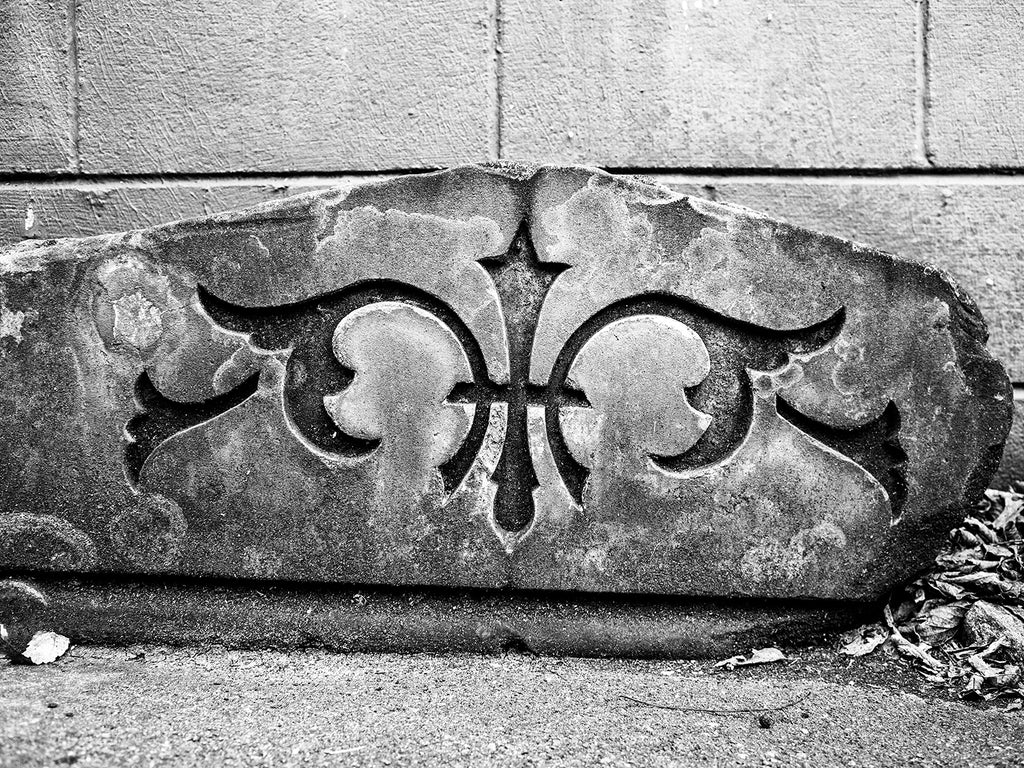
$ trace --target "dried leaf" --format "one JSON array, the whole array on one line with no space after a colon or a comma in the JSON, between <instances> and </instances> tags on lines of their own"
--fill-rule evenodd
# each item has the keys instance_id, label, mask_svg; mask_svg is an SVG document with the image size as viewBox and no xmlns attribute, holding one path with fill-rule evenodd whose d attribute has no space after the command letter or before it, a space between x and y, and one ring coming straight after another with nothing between
<instances>
[{"instance_id":1,"label":"dried leaf","mask_svg":"<svg viewBox=\"0 0 1024 768\"><path fill-rule=\"evenodd\" d=\"M918 660L928 668L930 672L938 673L944 666L928 652L927 646L921 646L913 643L904 637L902 633L894 625L890 608L886 606L883 613L887 625L891 632L891 639L898 652L905 656Z\"/></svg>"},{"instance_id":2,"label":"dried leaf","mask_svg":"<svg viewBox=\"0 0 1024 768\"><path fill-rule=\"evenodd\" d=\"M778 648L771 647L762 649L755 649L749 657L739 655L717 662L713 668L723 668L730 671L737 667L764 664L786 660L785 654Z\"/></svg>"},{"instance_id":3,"label":"dried leaf","mask_svg":"<svg viewBox=\"0 0 1024 768\"><path fill-rule=\"evenodd\" d=\"M980 538L989 543L994 543L998 542L998 534L983 521L975 517L967 517L964 521L964 526L973 530Z\"/></svg>"},{"instance_id":4,"label":"dried leaf","mask_svg":"<svg viewBox=\"0 0 1024 768\"><path fill-rule=\"evenodd\" d=\"M61 657L69 649L70 643L68 637L52 632L37 632L30 641L22 655L29 660L32 664L39 665L50 663Z\"/></svg>"},{"instance_id":5,"label":"dried leaf","mask_svg":"<svg viewBox=\"0 0 1024 768\"><path fill-rule=\"evenodd\" d=\"M1004 503L1005 505L1003 510L994 520L992 527L998 530L1004 528L1020 519L1021 514L1024 509L1024 496L1012 495L1008 494Z\"/></svg>"},{"instance_id":6,"label":"dried leaf","mask_svg":"<svg viewBox=\"0 0 1024 768\"><path fill-rule=\"evenodd\" d=\"M1009 664L1004 669L995 682L997 687L1001 689L1014 688L1021 682L1021 669L1019 665Z\"/></svg>"},{"instance_id":7,"label":"dried leaf","mask_svg":"<svg viewBox=\"0 0 1024 768\"><path fill-rule=\"evenodd\" d=\"M983 572L974 572L947 577L947 581L960 585L984 586L995 587L999 586L1000 577L996 574L982 571Z\"/></svg>"},{"instance_id":8,"label":"dried leaf","mask_svg":"<svg viewBox=\"0 0 1024 768\"><path fill-rule=\"evenodd\" d=\"M969 592L963 587L940 578L928 579L928 584L939 594L951 600L957 601L963 599Z\"/></svg>"},{"instance_id":9,"label":"dried leaf","mask_svg":"<svg viewBox=\"0 0 1024 768\"><path fill-rule=\"evenodd\" d=\"M901 655L913 659L929 682L958 688L965 696L986 700L1007 696L1024 698L1022 671L1024 664L1024 494L991 490L961 527L952 532L943 551L938 556L931 571L895 593L883 614L891 633L890 641ZM846 638L848 643L868 637L863 633Z\"/></svg>"},{"instance_id":10,"label":"dried leaf","mask_svg":"<svg viewBox=\"0 0 1024 768\"><path fill-rule=\"evenodd\" d=\"M988 664L980 654L976 654L968 657L968 662L985 680L997 678L1000 673L998 669Z\"/></svg>"},{"instance_id":11,"label":"dried leaf","mask_svg":"<svg viewBox=\"0 0 1024 768\"><path fill-rule=\"evenodd\" d=\"M943 603L939 601L930 601L922 607L922 612L915 627L918 638L932 647L940 646L952 639L957 633L970 605L962 601L951 603Z\"/></svg>"},{"instance_id":12,"label":"dried leaf","mask_svg":"<svg viewBox=\"0 0 1024 768\"><path fill-rule=\"evenodd\" d=\"M840 649L840 653L853 657L861 657L869 654L886 641L889 636L888 631L879 624L870 624L852 631L844 635L842 639L844 643Z\"/></svg>"},{"instance_id":13,"label":"dried leaf","mask_svg":"<svg viewBox=\"0 0 1024 768\"><path fill-rule=\"evenodd\" d=\"M733 670L737 666L745 661L745 657L741 655L737 655L718 662L714 664L713 668L723 668L729 671Z\"/></svg>"},{"instance_id":14,"label":"dried leaf","mask_svg":"<svg viewBox=\"0 0 1024 768\"><path fill-rule=\"evenodd\" d=\"M1016 551L1012 548L1003 544L991 544L983 546L987 555L991 557L1004 558L1013 557Z\"/></svg>"},{"instance_id":15,"label":"dried leaf","mask_svg":"<svg viewBox=\"0 0 1024 768\"><path fill-rule=\"evenodd\" d=\"M786 659L784 652L777 648L772 647L761 649L755 649L750 657L745 663L749 665L756 664L761 664L782 661Z\"/></svg>"}]
</instances>

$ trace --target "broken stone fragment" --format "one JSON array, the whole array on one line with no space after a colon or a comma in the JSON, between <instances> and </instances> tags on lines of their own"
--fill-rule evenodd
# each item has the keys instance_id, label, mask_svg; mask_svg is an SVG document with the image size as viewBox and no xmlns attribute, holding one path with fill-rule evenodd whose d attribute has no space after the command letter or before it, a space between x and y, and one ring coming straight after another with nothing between
<instances>
[{"instance_id":1,"label":"broken stone fragment","mask_svg":"<svg viewBox=\"0 0 1024 768\"><path fill-rule=\"evenodd\" d=\"M639 593L692 597L875 600L930 562L946 533L980 495L997 464L1013 411L1009 382L985 348L986 328L974 303L941 272L737 208L678 195L649 182L584 168L469 166L284 200L244 210L108 237L17 244L0 257L0 570L173 575L379 584Z\"/></svg>"}]
</instances>

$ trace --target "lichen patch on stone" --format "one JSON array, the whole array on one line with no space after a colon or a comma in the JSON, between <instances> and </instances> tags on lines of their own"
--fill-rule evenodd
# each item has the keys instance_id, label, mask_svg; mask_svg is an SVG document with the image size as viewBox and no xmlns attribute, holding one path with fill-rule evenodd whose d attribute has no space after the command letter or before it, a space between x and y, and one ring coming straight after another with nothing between
<instances>
[{"instance_id":1,"label":"lichen patch on stone","mask_svg":"<svg viewBox=\"0 0 1024 768\"><path fill-rule=\"evenodd\" d=\"M122 342L140 350L150 347L159 339L163 324L160 310L139 292L123 296L112 302L114 313L113 335L116 341Z\"/></svg>"}]
</instances>

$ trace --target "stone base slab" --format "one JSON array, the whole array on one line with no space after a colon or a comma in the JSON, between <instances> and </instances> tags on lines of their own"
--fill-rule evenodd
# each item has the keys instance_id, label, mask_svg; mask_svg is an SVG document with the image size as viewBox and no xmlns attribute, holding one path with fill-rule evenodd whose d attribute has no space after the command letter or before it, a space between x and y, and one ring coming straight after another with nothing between
<instances>
[{"instance_id":1,"label":"stone base slab","mask_svg":"<svg viewBox=\"0 0 1024 768\"><path fill-rule=\"evenodd\" d=\"M578 595L462 590L331 587L249 582L217 582L157 579L131 582L102 579L36 578L0 582L0 621L20 636L50 628L81 644L127 645L152 643L195 646L218 644L233 648L323 648L347 652L503 653L508 651L558 656L661 658L717 658L767 645L806 645L867 621L876 607L862 603L704 600L621 595Z\"/></svg>"}]
</instances>

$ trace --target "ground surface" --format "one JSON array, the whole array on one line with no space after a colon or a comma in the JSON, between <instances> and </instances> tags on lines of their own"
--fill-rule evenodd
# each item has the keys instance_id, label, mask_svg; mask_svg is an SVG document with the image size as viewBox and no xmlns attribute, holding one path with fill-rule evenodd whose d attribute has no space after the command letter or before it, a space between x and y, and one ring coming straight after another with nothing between
<instances>
[{"instance_id":1,"label":"ground surface","mask_svg":"<svg viewBox=\"0 0 1024 768\"><path fill-rule=\"evenodd\" d=\"M928 687L901 661L879 654L860 660L837 659L830 651L805 651L792 663L726 672L712 670L710 662L661 662L466 656L337 655L318 651L282 653L209 650L74 648L69 656L48 667L16 667L0 663L0 766L240 765L755 765L862 766L905 765L1024 766L1024 714L960 702ZM791 706L769 713L714 714L657 709L629 702L623 695L674 706L728 710Z\"/></svg>"}]
</instances>

